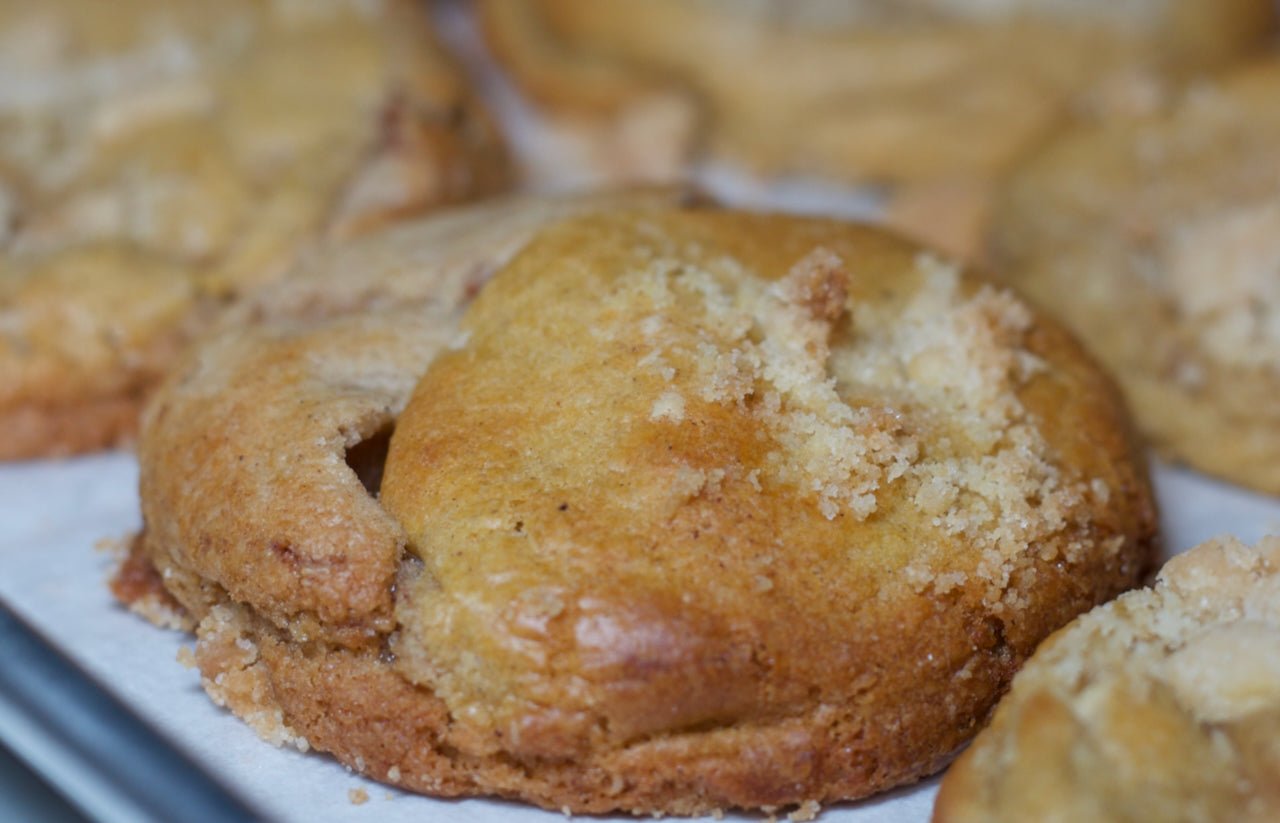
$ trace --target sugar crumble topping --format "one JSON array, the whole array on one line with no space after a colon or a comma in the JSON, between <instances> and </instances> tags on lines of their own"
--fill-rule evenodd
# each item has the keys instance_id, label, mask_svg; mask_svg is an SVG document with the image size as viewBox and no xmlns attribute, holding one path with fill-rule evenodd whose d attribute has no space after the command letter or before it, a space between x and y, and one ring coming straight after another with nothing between
<instances>
[{"instance_id":1,"label":"sugar crumble topping","mask_svg":"<svg viewBox=\"0 0 1280 823\"><path fill-rule=\"evenodd\" d=\"M1153 659L1149 664L1154 676L1170 686L1182 705L1201 722L1218 724L1255 723L1269 715L1270 726L1280 732L1280 676L1280 537L1264 538L1255 549L1229 538L1206 544L1171 561L1161 573L1156 590L1161 596L1139 606L1134 634L1150 645Z\"/></svg>"},{"instance_id":2,"label":"sugar crumble topping","mask_svg":"<svg viewBox=\"0 0 1280 823\"><path fill-rule=\"evenodd\" d=\"M1223 535L1169 559L1152 586L1130 592L1081 616L1041 646L1016 676L989 729L979 736L953 775L963 775L972 803L967 819L1023 819L1046 796L1071 819L1176 819L1272 821L1280 810L1275 778L1280 736L1280 537L1267 537L1252 547ZM1028 796L1022 785L1030 778L1036 789Z\"/></svg>"},{"instance_id":3,"label":"sugar crumble topping","mask_svg":"<svg viewBox=\"0 0 1280 823\"><path fill-rule=\"evenodd\" d=\"M656 309L640 322L641 337L649 347L638 364L668 383L676 378L678 362L695 371L692 387L701 401L735 406L758 417L778 447L770 454L768 472L780 480L813 491L822 515L832 519L845 510L862 519L875 511L875 489L901 475L918 451L914 439L906 435L890 409L853 408L838 395L835 378L825 373L833 325L845 315L847 277L842 260L821 247L800 260L784 279L771 284L746 273L736 261L724 258L716 262L719 274L658 258L647 277L638 278L635 287ZM654 401L652 419L681 420L685 415L685 399L670 389ZM673 329L663 311L676 305L700 309L698 322ZM749 482L759 488L759 472L753 472ZM726 273L734 277L736 288L727 285Z\"/></svg>"},{"instance_id":4,"label":"sugar crumble topping","mask_svg":"<svg viewBox=\"0 0 1280 823\"><path fill-rule=\"evenodd\" d=\"M1132 592L1084 617L1070 636L1050 649L1028 678L1047 679L1067 691L1079 691L1088 700L1093 691L1103 692L1115 678L1146 677L1170 687L1182 708L1204 723L1228 723L1280 706L1280 537L1267 537L1254 549L1230 537L1214 539L1170 560L1161 571L1154 587ZM1106 677L1090 673L1090 665L1103 667ZM1109 659L1123 657L1125 665L1112 667ZM1105 641L1086 655L1081 649Z\"/></svg>"},{"instance_id":5,"label":"sugar crumble topping","mask_svg":"<svg viewBox=\"0 0 1280 823\"><path fill-rule=\"evenodd\" d=\"M1206 352L1219 362L1246 367L1266 368L1280 373L1280 198L1251 206L1235 208L1181 224L1166 236L1163 247L1165 286L1178 310L1195 325L1197 339ZM1194 375L1183 381L1195 384Z\"/></svg>"},{"instance_id":6,"label":"sugar crumble topping","mask_svg":"<svg viewBox=\"0 0 1280 823\"><path fill-rule=\"evenodd\" d=\"M1111 493L1104 482L1063 478L1037 423L1020 402L1017 390L1047 368L1024 344L1035 320L1030 309L1011 293L988 285L965 291L957 267L924 253L915 262L919 286L885 300L862 299L852 290L846 260L820 246L799 259L783 278L770 283L727 256L694 264L653 252L644 271L626 281L612 297L621 306L638 299L648 304L638 322L639 368L668 386L654 400L649 418L675 425L687 420L698 402L730 406L758 421L770 447L763 465L752 469L747 480L756 489L778 482L804 491L824 518L870 519L880 507L879 494L893 483L907 483L911 501L943 536L961 537L981 553L975 573L992 585L993 601L1002 596L1026 547L1067 527L1088 498L1105 503ZM935 572L926 546L906 575L913 585L947 591L964 583L964 574ZM681 494L698 493L706 483L700 472L678 483Z\"/></svg>"},{"instance_id":7,"label":"sugar crumble topping","mask_svg":"<svg viewBox=\"0 0 1280 823\"><path fill-rule=\"evenodd\" d=\"M1040 649L1017 676L1005 704L1013 717L1022 708L1021 731L979 740L977 752L1002 771L1015 761L1037 769L1069 768L1073 791L1117 788L1133 795L1135 788L1188 775L1179 765L1193 767L1196 781L1190 791L1206 802L1198 819L1274 820L1277 797L1272 789L1280 727L1280 538L1270 536L1251 548L1228 536L1208 541L1168 561L1153 587L1131 592L1083 616ZM1059 711L1068 712L1074 732L1059 739L1066 750L1054 753L1055 761L1046 761L1033 726L1045 717L1024 711L1031 701L1051 696ZM1175 748L1177 756L1157 765L1142 755L1153 744ZM1140 710L1141 733L1116 727L1117 712L1129 714ZM1138 773L1125 773L1133 763L1146 764Z\"/></svg>"},{"instance_id":8,"label":"sugar crumble topping","mask_svg":"<svg viewBox=\"0 0 1280 823\"><path fill-rule=\"evenodd\" d=\"M651 420L669 420L680 423L684 418L685 403L682 395L673 390L665 391L654 403L651 414Z\"/></svg>"},{"instance_id":9,"label":"sugar crumble topping","mask_svg":"<svg viewBox=\"0 0 1280 823\"><path fill-rule=\"evenodd\" d=\"M1087 484L1063 478L1036 423L1019 400L1017 390L1045 368L1045 364L1023 346L1034 319L1028 307L1009 292L982 285L970 296L961 295L958 271L931 256L922 254L916 264L925 282L900 312L865 304L855 307L855 324L861 344L841 352L835 369L849 384L904 397L904 414L918 431L934 431L927 454L912 462L907 473L916 486L913 501L944 534L962 537L982 553L975 574L993 584L992 591L1006 591L1023 548L1065 528L1085 500ZM908 572L918 585L946 591L962 582L954 573L935 576L925 555ZM956 448L963 439L970 448Z\"/></svg>"}]
</instances>

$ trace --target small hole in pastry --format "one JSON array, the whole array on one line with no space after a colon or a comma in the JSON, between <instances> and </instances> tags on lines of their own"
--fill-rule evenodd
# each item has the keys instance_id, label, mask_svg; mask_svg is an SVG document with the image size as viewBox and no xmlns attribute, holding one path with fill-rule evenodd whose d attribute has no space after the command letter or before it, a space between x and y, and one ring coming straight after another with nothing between
<instances>
[{"instance_id":1,"label":"small hole in pastry","mask_svg":"<svg viewBox=\"0 0 1280 823\"><path fill-rule=\"evenodd\" d=\"M388 424L369 437L347 449L345 458L347 463L371 496L378 497L390 441L395 426Z\"/></svg>"}]
</instances>

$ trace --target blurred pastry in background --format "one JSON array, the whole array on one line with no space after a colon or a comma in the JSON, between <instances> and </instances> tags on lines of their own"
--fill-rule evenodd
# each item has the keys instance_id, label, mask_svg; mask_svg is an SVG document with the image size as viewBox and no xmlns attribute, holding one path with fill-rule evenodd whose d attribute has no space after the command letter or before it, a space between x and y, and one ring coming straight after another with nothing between
<instances>
[{"instance_id":1,"label":"blurred pastry in background","mask_svg":"<svg viewBox=\"0 0 1280 823\"><path fill-rule=\"evenodd\" d=\"M963 260L978 263L986 263L985 244L996 188L991 181L949 179L895 187L878 216L885 224L909 235L919 237L940 250Z\"/></svg>"},{"instance_id":2,"label":"blurred pastry in background","mask_svg":"<svg viewBox=\"0 0 1280 823\"><path fill-rule=\"evenodd\" d=\"M1139 123L1116 123L1084 128L1060 137L1013 176L996 212L992 253L995 265L1013 284L1067 321L1119 378L1139 422L1156 447L1167 456L1244 485L1280 495L1280 60L1271 59L1191 90L1164 115Z\"/></svg>"},{"instance_id":3,"label":"blurred pastry in background","mask_svg":"<svg viewBox=\"0 0 1280 823\"><path fill-rule=\"evenodd\" d=\"M495 132L411 2L284 1L16 0L0 6L0 431L0 459L78 453L120 444L132 436L139 406L182 345L217 306L283 271L301 248L318 239L354 234L406 214L494 190L507 180L507 159Z\"/></svg>"},{"instance_id":4,"label":"blurred pastry in background","mask_svg":"<svg viewBox=\"0 0 1280 823\"><path fill-rule=\"evenodd\" d=\"M1047 640L1014 679L1012 690L997 708L993 722L947 772L936 801L934 823L1013 823L1030 820L1175 823L1202 821L1268 822L1280 819L1280 538L1266 538L1254 549L1227 537L1213 539L1169 561L1152 588L1130 593L1083 616Z\"/></svg>"},{"instance_id":5,"label":"blurred pastry in background","mask_svg":"<svg viewBox=\"0 0 1280 823\"><path fill-rule=\"evenodd\" d=\"M480 0L480 16L490 50L604 179L645 179L676 175L705 160L726 161L749 173L771 176L794 174L890 187L889 221L962 254L978 249L982 232L970 228L984 214L992 180L1067 118L1101 112L1144 112L1156 105L1173 86L1261 46L1272 30L1276 11L1269 0L1149 0L1122 2L927 0L646 0Z\"/></svg>"}]
</instances>

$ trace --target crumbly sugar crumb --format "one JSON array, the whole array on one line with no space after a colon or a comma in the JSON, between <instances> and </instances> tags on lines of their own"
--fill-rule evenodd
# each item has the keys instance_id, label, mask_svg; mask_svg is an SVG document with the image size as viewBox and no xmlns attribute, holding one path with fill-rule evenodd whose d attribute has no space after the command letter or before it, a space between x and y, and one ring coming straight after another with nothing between
<instances>
[{"instance_id":1,"label":"crumbly sugar crumb","mask_svg":"<svg viewBox=\"0 0 1280 823\"><path fill-rule=\"evenodd\" d=\"M820 804L813 800L807 800L800 804L799 808L792 812L788 816L788 820L794 823L801 823L815 820L818 816L821 810Z\"/></svg>"},{"instance_id":2,"label":"crumbly sugar crumb","mask_svg":"<svg viewBox=\"0 0 1280 823\"><path fill-rule=\"evenodd\" d=\"M128 554L134 539L134 534L122 537L106 537L98 539L93 545L94 550L108 555L119 561L123 561Z\"/></svg>"},{"instance_id":3,"label":"crumbly sugar crumb","mask_svg":"<svg viewBox=\"0 0 1280 823\"><path fill-rule=\"evenodd\" d=\"M195 624L192 618L163 586L163 579L148 559L132 551L135 535L120 539L104 539L95 544L95 549L111 554L116 562L107 584L115 597L131 611L156 626L162 628L189 632L194 630Z\"/></svg>"},{"instance_id":4,"label":"crumbly sugar crumb","mask_svg":"<svg viewBox=\"0 0 1280 823\"><path fill-rule=\"evenodd\" d=\"M353 805L362 805L368 802L370 798L368 793L364 788L357 787L348 790L348 800Z\"/></svg>"},{"instance_id":5,"label":"crumbly sugar crumb","mask_svg":"<svg viewBox=\"0 0 1280 823\"><path fill-rule=\"evenodd\" d=\"M1053 646L1025 679L1053 683L1085 695L1108 687L1119 678L1146 678L1172 690L1182 709L1202 723L1227 727L1236 722L1269 722L1267 712L1280 711L1280 537L1265 538L1254 548L1228 537L1212 540L1170 560L1161 571L1154 588L1134 591L1085 616L1065 640Z\"/></svg>"},{"instance_id":6,"label":"crumbly sugar crumb","mask_svg":"<svg viewBox=\"0 0 1280 823\"><path fill-rule=\"evenodd\" d=\"M679 423L685 418L685 402L683 398L678 392L672 390L662 393L654 403L650 416L652 420L667 420Z\"/></svg>"},{"instance_id":7,"label":"crumbly sugar crumb","mask_svg":"<svg viewBox=\"0 0 1280 823\"><path fill-rule=\"evenodd\" d=\"M685 363L694 372L698 399L747 409L752 398L764 398L753 411L779 447L770 458L769 472L784 482L812 491L817 509L829 519L844 513L863 519L875 511L875 490L903 474L919 449L891 409L852 407L839 396L835 379L827 372L828 338L846 312L848 277L843 260L826 249L817 248L797 262L785 278L772 284L746 275L738 262L723 258L707 271L659 257L632 290L618 296L626 300L647 299L655 310L639 321L640 336L650 348L640 359L640 366L666 381ZM651 419L681 422L686 414L687 399L668 389L654 401ZM665 309L697 303L704 312L698 323L677 329L663 317ZM748 481L760 489L760 473L756 469Z\"/></svg>"},{"instance_id":8,"label":"crumbly sugar crumb","mask_svg":"<svg viewBox=\"0 0 1280 823\"><path fill-rule=\"evenodd\" d=\"M1031 310L1012 293L989 286L966 290L957 267L924 253L915 261L919 287L899 303L851 299L847 261L820 246L798 260L784 277L774 283L755 277L737 260L717 259L698 266L659 256L615 298L647 301L650 308L636 324L643 346L639 365L666 383L674 373L688 371L695 378L682 395L667 388L655 398L651 419L677 424L686 418L693 400L729 405L755 417L773 445L763 466L752 470L748 481L758 489L766 479L804 490L822 517L866 519L877 511L880 491L901 480L942 537L962 537L983 553L975 573L987 584L989 605L999 604L1026 547L1068 527L1089 498L1105 503L1111 493L1104 483L1063 478L1037 425L1019 400L1019 389L1047 368L1025 345L1034 320ZM926 549L911 584L951 589L964 583L963 575L935 576ZM680 322L675 306L698 309L697 321Z\"/></svg>"},{"instance_id":9,"label":"crumbly sugar crumb","mask_svg":"<svg viewBox=\"0 0 1280 823\"><path fill-rule=\"evenodd\" d=\"M1096 817L1102 797L1112 817L1138 819L1153 815L1149 789L1159 786L1157 801L1166 804L1154 816L1172 820L1194 809L1197 820L1275 820L1280 796L1272 790L1280 728L1280 537L1264 538L1255 548L1222 536L1170 559L1151 588L1132 591L1082 616L1039 649L1016 677L992 727L966 756L971 777L980 772L990 799L1006 795L1000 784L1015 781L1034 770L1041 785L1061 791L1063 804L1082 797L1090 802L1075 807L1074 817Z\"/></svg>"},{"instance_id":10,"label":"crumbly sugar crumb","mask_svg":"<svg viewBox=\"0 0 1280 823\"><path fill-rule=\"evenodd\" d=\"M177 631L190 631L193 627L193 620L182 610L176 607L166 598L159 596L143 596L128 604L129 610L138 615L156 627Z\"/></svg>"},{"instance_id":11,"label":"crumbly sugar crumb","mask_svg":"<svg viewBox=\"0 0 1280 823\"><path fill-rule=\"evenodd\" d=\"M954 453L949 436L937 437L930 455L914 461L906 474L915 485L914 502L943 534L963 537L983 552L976 574L987 583L987 602L993 606L1003 594L1025 547L1061 530L1076 516L1084 499L1086 484L1064 479L1052 461L1047 443L1019 400L1017 390L1045 366L1022 346L1033 322L1029 308L1010 293L984 285L968 296L961 293L958 270L929 255L921 255L916 264L924 285L900 312L889 313L870 305L855 306L854 319L861 343L837 354L837 372L851 385L873 386L909 398L910 418L922 432L945 422L976 448L978 453ZM926 564L915 567L913 585L952 588L964 582L953 573L936 578Z\"/></svg>"},{"instance_id":12,"label":"crumbly sugar crumb","mask_svg":"<svg viewBox=\"0 0 1280 823\"><path fill-rule=\"evenodd\" d=\"M271 699L271 689L264 665L259 661L257 647L244 631L238 607L221 605L213 607L197 628L197 641L194 658L200 670L202 686L217 705L227 708L249 725L263 740L278 747L289 745L303 752L310 750L309 741L286 724L281 710Z\"/></svg>"},{"instance_id":13,"label":"crumbly sugar crumb","mask_svg":"<svg viewBox=\"0 0 1280 823\"><path fill-rule=\"evenodd\" d=\"M1168 292L1188 324L1192 326L1202 349L1217 361L1238 366L1267 369L1280 373L1280 202L1268 198L1264 203L1219 210L1175 224L1166 234L1161 245L1162 261L1152 269L1162 274ZM1215 277L1202 277L1204 271L1215 271Z\"/></svg>"}]
</instances>

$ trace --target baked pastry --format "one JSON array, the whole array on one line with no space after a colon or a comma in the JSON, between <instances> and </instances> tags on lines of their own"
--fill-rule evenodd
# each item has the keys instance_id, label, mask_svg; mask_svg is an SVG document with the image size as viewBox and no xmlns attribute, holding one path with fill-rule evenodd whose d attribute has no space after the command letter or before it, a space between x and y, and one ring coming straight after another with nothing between
<instances>
[{"instance_id":1,"label":"baked pastry","mask_svg":"<svg viewBox=\"0 0 1280 823\"><path fill-rule=\"evenodd\" d=\"M1272 537L1252 549L1231 538L1217 538L1169 561L1152 588L1130 593L1083 616L1051 637L1015 678L1011 692L998 706L992 723L947 773L936 801L935 823L1023 821L1258 821L1280 820L1280 539Z\"/></svg>"},{"instance_id":2,"label":"baked pastry","mask_svg":"<svg viewBox=\"0 0 1280 823\"><path fill-rule=\"evenodd\" d=\"M1111 124L1063 135L1012 178L996 219L992 255L1011 283L1062 316L1120 379L1141 427L1160 450L1199 469L1272 493L1280 493L1280 60L1272 59L1193 91L1164 116L1135 124Z\"/></svg>"},{"instance_id":3,"label":"baked pastry","mask_svg":"<svg viewBox=\"0 0 1280 823\"><path fill-rule=\"evenodd\" d=\"M272 739L326 750L362 773L428 794L494 794L576 811L700 812L726 806L772 806L861 796L933 772L975 731L1021 661L1050 630L1137 582L1150 558L1156 521L1147 480L1113 387L1067 334L1016 299L877 231L844 223L696 208L564 201L438 218L357 244L324 265L366 279L413 270L427 300L363 299L371 310L299 325L307 301L247 332L233 329L196 350L150 405L140 445L144 530L135 556L198 623L196 657L208 691ZM496 271L460 322L458 306Z\"/></svg>"},{"instance_id":4,"label":"baked pastry","mask_svg":"<svg viewBox=\"0 0 1280 823\"><path fill-rule=\"evenodd\" d=\"M219 305L286 268L300 247L318 238L355 234L397 216L493 190L506 179L505 156L489 123L409 1L338 2L153 0L17 0L0 6L0 399L0 460L107 448L132 437L140 404L183 344Z\"/></svg>"},{"instance_id":5,"label":"baked pastry","mask_svg":"<svg viewBox=\"0 0 1280 823\"><path fill-rule=\"evenodd\" d=\"M121 599L157 622L183 626L229 596L267 610L284 622L293 612L314 612L318 621L333 621L350 612L363 622L371 605L358 603L352 577L333 583L322 605L300 609L297 576L271 559L254 559L280 535L303 547L304 567L348 545L364 546L365 562L349 561L381 584L372 555L394 551L371 537L396 530L368 506L367 495L342 457L358 466L364 482L375 488L390 426L434 352L456 338L459 314L498 267L520 249L541 225L587 210L624 206L635 209L679 202L687 196L682 190L657 190L560 198L506 197L385 228L336 246L304 251L298 264L283 276L248 293L211 323L214 327L178 361L145 412L139 444L140 488L146 530L112 586ZM325 510L349 519L358 539L310 517ZM198 576L184 559L191 550L212 562L225 555L220 573L201 561ZM278 454L281 442L301 435L305 449L296 455ZM147 554L160 559L178 551L177 560L163 560L164 584L153 573ZM190 614L174 613L174 594ZM283 603L280 611L264 605L273 597Z\"/></svg>"},{"instance_id":6,"label":"baked pastry","mask_svg":"<svg viewBox=\"0 0 1280 823\"><path fill-rule=\"evenodd\" d=\"M829 181L902 184L891 191L888 216L892 223L958 253L980 248L982 234L968 227L985 208L992 182L1067 117L1090 112L1145 111L1172 86L1264 45L1277 15L1271 0L1141 0L1137 2L1018 0L995 3L966 0L647 0L484 0L478 6L490 51L604 179L670 178L702 159L726 160L762 175L803 174ZM958 214L950 214L957 190L965 192Z\"/></svg>"}]
</instances>

